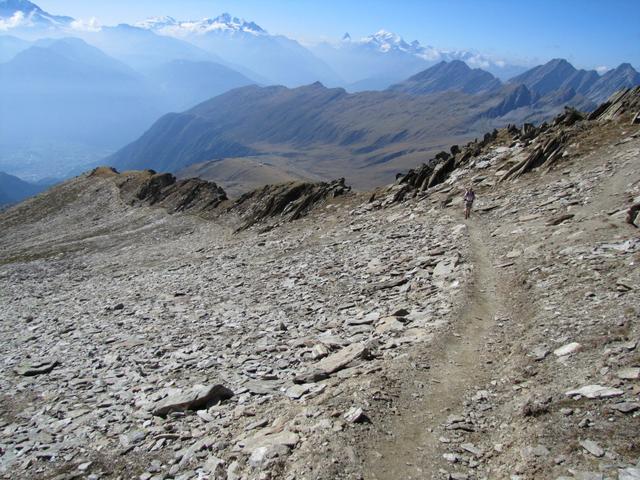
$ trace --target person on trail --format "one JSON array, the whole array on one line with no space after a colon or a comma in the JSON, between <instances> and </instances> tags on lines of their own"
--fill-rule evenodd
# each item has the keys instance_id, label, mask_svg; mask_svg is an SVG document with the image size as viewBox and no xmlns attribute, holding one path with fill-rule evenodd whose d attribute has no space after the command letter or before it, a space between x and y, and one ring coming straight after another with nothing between
<instances>
[{"instance_id":1,"label":"person on trail","mask_svg":"<svg viewBox=\"0 0 640 480\"><path fill-rule=\"evenodd\" d=\"M475 192L471 187L467 187L465 192L463 199L464 203L465 210L464 208L465 219L468 219L470 216L473 203L475 199Z\"/></svg>"}]
</instances>

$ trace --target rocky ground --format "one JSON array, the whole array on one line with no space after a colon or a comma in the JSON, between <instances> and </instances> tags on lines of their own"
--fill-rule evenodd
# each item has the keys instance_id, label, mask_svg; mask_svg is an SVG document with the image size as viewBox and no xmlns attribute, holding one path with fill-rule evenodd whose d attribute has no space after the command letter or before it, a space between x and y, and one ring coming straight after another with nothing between
<instances>
[{"instance_id":1,"label":"rocky ground","mask_svg":"<svg viewBox=\"0 0 640 480\"><path fill-rule=\"evenodd\" d=\"M640 201L640 126L610 119L559 126L562 141L546 151L553 130L537 132L538 139L513 138L504 132L465 150L474 153L444 172L428 172L429 189L402 181L371 196L344 192L340 183L312 189L291 208L259 196L261 204L243 210L229 203L217 189L205 186L207 203L193 201L193 190L171 190L170 206L134 200L125 185L155 177L145 174L122 176L104 171L86 175L0 214L0 361L0 479L235 479L560 478L629 480L640 478L640 268L640 232L625 221L628 205ZM462 220L459 186L473 183L479 196L472 220ZM554 166L527 164L536 151ZM307 217L285 222L287 213L304 211ZM190 203L199 204L197 212L182 212ZM206 208L214 201L216 215Z\"/></svg>"}]
</instances>

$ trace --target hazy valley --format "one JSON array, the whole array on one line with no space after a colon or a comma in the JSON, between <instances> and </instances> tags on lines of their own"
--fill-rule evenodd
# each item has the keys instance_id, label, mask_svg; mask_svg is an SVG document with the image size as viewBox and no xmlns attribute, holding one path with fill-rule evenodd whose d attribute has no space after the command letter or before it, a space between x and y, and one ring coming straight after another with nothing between
<instances>
[{"instance_id":1,"label":"hazy valley","mask_svg":"<svg viewBox=\"0 0 640 480\"><path fill-rule=\"evenodd\" d=\"M541 123L561 111L566 104L588 111L620 89L640 84L640 74L626 63L601 75L595 71L578 70L560 58L530 69L494 61L477 53L446 51L405 41L398 35L383 31L357 41L347 35L340 42L307 48L286 37L271 34L258 25L226 14L201 21L181 21L170 18L153 18L138 24L79 29L71 18L51 15L26 0L5 2L5 17L20 14L24 22L0 37L0 89L6 97L0 108L0 170L32 182L45 178L66 178L98 165L110 164L119 168L149 168L176 173L198 171L204 178L222 183L255 164L253 186L294 178L325 179L344 177L357 189L366 189L392 180L394 174L426 160L450 144L466 142L494 128L526 122ZM213 164L224 160L224 167Z\"/></svg>"}]
</instances>

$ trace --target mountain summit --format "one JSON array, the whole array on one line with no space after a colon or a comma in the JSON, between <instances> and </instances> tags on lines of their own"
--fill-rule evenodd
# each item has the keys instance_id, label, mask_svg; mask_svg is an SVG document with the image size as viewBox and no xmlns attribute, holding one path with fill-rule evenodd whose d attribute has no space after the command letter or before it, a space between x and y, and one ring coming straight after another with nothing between
<instances>
[{"instance_id":1,"label":"mountain summit","mask_svg":"<svg viewBox=\"0 0 640 480\"><path fill-rule=\"evenodd\" d=\"M4 18L6 23L12 27L32 26L45 27L67 26L74 21L73 17L52 15L45 11L35 4L27 0L0 0L0 17Z\"/></svg>"},{"instance_id":2,"label":"mountain summit","mask_svg":"<svg viewBox=\"0 0 640 480\"><path fill-rule=\"evenodd\" d=\"M545 64L535 67L511 79L509 83L515 85L522 84L527 86L531 91L543 96L555 92L572 92L586 97L596 103L602 102L612 94L620 89L634 86L640 84L640 74L628 63L624 63L601 76L594 70L578 70L566 60L558 58L550 61Z\"/></svg>"},{"instance_id":3,"label":"mountain summit","mask_svg":"<svg viewBox=\"0 0 640 480\"><path fill-rule=\"evenodd\" d=\"M501 86L501 82L488 72L480 69L471 69L464 61L454 60L450 62L441 62L430 68L411 77L405 81L391 86L388 90L393 91L420 95L453 90L471 94L493 91Z\"/></svg>"},{"instance_id":4,"label":"mountain summit","mask_svg":"<svg viewBox=\"0 0 640 480\"><path fill-rule=\"evenodd\" d=\"M264 35L268 33L265 30L254 22L250 22L240 18L231 16L229 13L224 13L216 17L190 21L179 21L171 17L166 16L160 17L153 17L136 24L139 27L155 31L162 34L178 36L187 36L193 34L206 34L211 32L232 34L241 33L253 35Z\"/></svg>"}]
</instances>

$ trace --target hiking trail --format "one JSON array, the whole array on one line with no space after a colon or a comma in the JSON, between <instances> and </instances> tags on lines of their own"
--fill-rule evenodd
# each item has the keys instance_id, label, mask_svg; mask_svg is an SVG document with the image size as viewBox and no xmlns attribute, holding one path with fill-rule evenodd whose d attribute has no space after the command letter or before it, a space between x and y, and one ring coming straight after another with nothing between
<instances>
[{"instance_id":1,"label":"hiking trail","mask_svg":"<svg viewBox=\"0 0 640 480\"><path fill-rule=\"evenodd\" d=\"M398 413L391 421L390 429L384 439L373 441L368 454L364 461L365 480L385 480L430 478L438 473L438 466L444 463L440 450L438 427L446 422L448 416L462 408L465 394L476 386L482 385L489 375L484 351L486 335L494 324L499 301L496 291L496 275L490 258L483 231L474 218L467 221L470 246L470 260L473 266L472 278L467 288L468 294L452 330L439 340L420 349L412 360L418 362L429 362L429 370L412 370L401 380L402 388L397 405Z\"/></svg>"}]
</instances>

